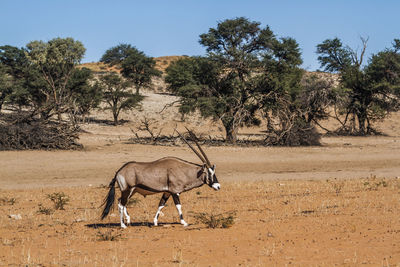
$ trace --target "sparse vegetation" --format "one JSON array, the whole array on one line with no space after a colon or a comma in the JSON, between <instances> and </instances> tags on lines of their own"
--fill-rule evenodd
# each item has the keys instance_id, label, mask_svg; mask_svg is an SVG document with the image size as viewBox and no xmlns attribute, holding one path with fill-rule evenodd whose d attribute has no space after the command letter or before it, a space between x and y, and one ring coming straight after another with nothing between
<instances>
[{"instance_id":1,"label":"sparse vegetation","mask_svg":"<svg viewBox=\"0 0 400 267\"><path fill-rule=\"evenodd\" d=\"M235 222L236 212L227 212L229 213L222 214L218 214L198 213L194 214L194 218L199 222L204 224L209 228L230 228L234 223Z\"/></svg>"},{"instance_id":2,"label":"sparse vegetation","mask_svg":"<svg viewBox=\"0 0 400 267\"><path fill-rule=\"evenodd\" d=\"M54 210L50 208L45 207L40 203L38 206L38 210L37 212L41 214L50 215L55 212L54 211Z\"/></svg>"},{"instance_id":3,"label":"sparse vegetation","mask_svg":"<svg viewBox=\"0 0 400 267\"><path fill-rule=\"evenodd\" d=\"M121 233L114 233L114 231L112 230L108 230L104 232L100 231L98 231L96 235L97 237L97 241L117 241L121 239Z\"/></svg>"},{"instance_id":4,"label":"sparse vegetation","mask_svg":"<svg viewBox=\"0 0 400 267\"><path fill-rule=\"evenodd\" d=\"M7 197L1 197L0 200L0 205L14 205L16 202L16 198L12 197L11 198Z\"/></svg>"},{"instance_id":5,"label":"sparse vegetation","mask_svg":"<svg viewBox=\"0 0 400 267\"><path fill-rule=\"evenodd\" d=\"M70 202L69 196L68 196L63 192L54 192L56 193L48 194L47 196L54 204L54 208L57 210L62 210L66 209L63 207Z\"/></svg>"},{"instance_id":6,"label":"sparse vegetation","mask_svg":"<svg viewBox=\"0 0 400 267\"><path fill-rule=\"evenodd\" d=\"M388 184L385 179L378 179L375 177L371 177L373 178L369 179L363 183L364 187L368 190L371 190L376 191L381 187L387 187L388 185Z\"/></svg>"},{"instance_id":7,"label":"sparse vegetation","mask_svg":"<svg viewBox=\"0 0 400 267\"><path fill-rule=\"evenodd\" d=\"M335 179L334 181L330 181L330 180L327 181L332 187L337 196L341 193L345 185L345 182L343 181L339 181Z\"/></svg>"},{"instance_id":8,"label":"sparse vegetation","mask_svg":"<svg viewBox=\"0 0 400 267\"><path fill-rule=\"evenodd\" d=\"M302 179L258 182L250 181L224 182L223 190L214 194L204 187L181 195L190 219L198 222L186 228L176 223L176 211L173 205L165 207L162 227L155 228L148 225L157 207L154 202L159 196L151 196L141 199L141 204L134 207L134 222L126 230L119 230L118 215L111 217L110 221L100 225L98 205L102 199L98 187L69 187L62 191L70 196L69 208L62 212L55 212L45 216L46 204L42 202L43 194L53 194L52 188L17 190L9 190L10 194L1 196L19 199L13 206L0 205L0 214L20 214L21 219L17 220L7 216L0 216L0 261L20 265L25 264L29 253L31 265L51 265L55 262L70 265L77 262L93 265L121 265L139 261L139 265L156 265L162 262L173 264L191 264L212 265L216 262L229 265L242 261L252 265L269 261L281 266L293 260L284 257L288 255L294 256L298 264L323 263L330 265L339 265L357 253L357 263L366 262L378 266L384 257L388 258L389 266L400 260L399 253L391 253L391 259L385 254L397 245L399 233L397 219L399 211L398 199L399 185L398 179L368 177L361 179L342 179L345 189L337 196L333 187L324 180L306 180ZM364 182L379 184L378 190L368 190ZM381 244L376 247L369 247L371 238ZM221 251L234 257L223 257L216 259ZM42 203L43 213L38 211L38 203ZM341 251L332 257L332 249ZM59 250L69 252L58 254ZM200 215L199 220L192 215ZM357 248L351 245L358 242Z\"/></svg>"}]
</instances>

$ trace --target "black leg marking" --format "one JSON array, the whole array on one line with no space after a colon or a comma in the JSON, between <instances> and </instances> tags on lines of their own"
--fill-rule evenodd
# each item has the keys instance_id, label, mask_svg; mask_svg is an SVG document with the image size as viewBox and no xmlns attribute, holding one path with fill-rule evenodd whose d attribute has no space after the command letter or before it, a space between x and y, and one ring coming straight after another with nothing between
<instances>
[{"instance_id":1,"label":"black leg marking","mask_svg":"<svg viewBox=\"0 0 400 267\"><path fill-rule=\"evenodd\" d=\"M122 206L126 206L127 202L128 202L128 198L130 194L130 190L126 190L126 191L121 192L121 198L119 200Z\"/></svg>"},{"instance_id":2,"label":"black leg marking","mask_svg":"<svg viewBox=\"0 0 400 267\"><path fill-rule=\"evenodd\" d=\"M161 198L158 207L159 205L159 210L156 214L156 216L155 220L158 220L160 213L160 212L162 208L160 207L164 207L171 194L166 192L164 193L163 194Z\"/></svg>"},{"instance_id":3,"label":"black leg marking","mask_svg":"<svg viewBox=\"0 0 400 267\"><path fill-rule=\"evenodd\" d=\"M173 196L173 200L175 204L176 205L180 205L181 204L180 201L179 196L176 194L171 195Z\"/></svg>"},{"instance_id":4,"label":"black leg marking","mask_svg":"<svg viewBox=\"0 0 400 267\"><path fill-rule=\"evenodd\" d=\"M165 206L165 204L169 198L170 197L170 193L163 193L162 198L161 198L158 206Z\"/></svg>"}]
</instances>

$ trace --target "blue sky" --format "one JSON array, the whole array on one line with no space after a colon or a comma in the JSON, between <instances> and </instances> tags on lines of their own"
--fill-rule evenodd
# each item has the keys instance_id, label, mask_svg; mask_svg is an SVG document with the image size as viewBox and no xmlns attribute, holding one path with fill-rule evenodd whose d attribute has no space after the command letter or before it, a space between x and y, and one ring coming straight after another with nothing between
<instances>
[{"instance_id":1,"label":"blue sky","mask_svg":"<svg viewBox=\"0 0 400 267\"><path fill-rule=\"evenodd\" d=\"M153 57L172 55L205 55L205 49L198 42L200 34L207 32L209 28L216 27L218 21L244 16L253 21L261 22L263 26L269 25L278 37L292 37L299 43L303 56L303 68L314 71L320 67L315 52L317 44L328 38L338 37L346 44L355 49L360 46L360 36L369 37L367 52L368 56L390 46L393 38L400 38L400 1L391 0L377 1L370 0L302 1L289 0L273 1L249 0L198 0L165 0L129 1L115 0L111 1L73 0L0 0L0 45L9 45L22 47L32 40L40 40L47 41L56 37L71 37L82 42L87 50L83 62L97 62L107 49L120 43L129 43Z\"/></svg>"}]
</instances>

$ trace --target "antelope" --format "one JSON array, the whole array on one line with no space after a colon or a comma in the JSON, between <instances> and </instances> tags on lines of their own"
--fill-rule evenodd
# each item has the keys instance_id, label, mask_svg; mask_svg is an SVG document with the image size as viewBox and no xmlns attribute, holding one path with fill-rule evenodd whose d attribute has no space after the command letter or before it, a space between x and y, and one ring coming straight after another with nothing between
<instances>
[{"instance_id":1,"label":"antelope","mask_svg":"<svg viewBox=\"0 0 400 267\"><path fill-rule=\"evenodd\" d=\"M129 198L138 193L144 196L159 193L163 193L158 205L158 209L153 220L154 226L158 226L158 219L167 201L171 195L179 215L181 224L186 227L188 224L184 219L182 213L182 209L179 196L182 193L206 184L217 191L221 188L215 173L216 166L211 164L207 156L197 141L194 133L187 129L191 138L199 149L200 153L178 132L180 137L192 150L202 162L202 164L197 164L175 157L165 157L152 162L138 162L132 161L125 164L117 171L114 177L109 184L109 191L103 203L104 207L101 217L102 221L108 215L113 206L115 195L115 183L117 182L121 192L121 196L118 201L118 208L120 216L120 224L122 228L126 228L130 223L130 218L126 206ZM124 216L126 220L126 225L124 222Z\"/></svg>"}]
</instances>

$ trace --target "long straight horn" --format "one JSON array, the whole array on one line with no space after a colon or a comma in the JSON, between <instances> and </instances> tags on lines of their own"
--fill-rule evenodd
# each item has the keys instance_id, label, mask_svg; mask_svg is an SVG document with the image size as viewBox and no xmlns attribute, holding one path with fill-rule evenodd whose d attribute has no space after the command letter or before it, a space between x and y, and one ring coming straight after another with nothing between
<instances>
[{"instance_id":1,"label":"long straight horn","mask_svg":"<svg viewBox=\"0 0 400 267\"><path fill-rule=\"evenodd\" d=\"M200 155L198 151L194 150L196 149L182 136L176 129L176 131L180 137L193 151L199 158L203 163L207 163L205 159Z\"/></svg>"},{"instance_id":2,"label":"long straight horn","mask_svg":"<svg viewBox=\"0 0 400 267\"><path fill-rule=\"evenodd\" d=\"M185 127L189 133L191 137L204 157L205 158L205 162L209 165L207 166L210 167L212 166L207 156L197 141L197 138L195 134L186 127Z\"/></svg>"}]
</instances>

